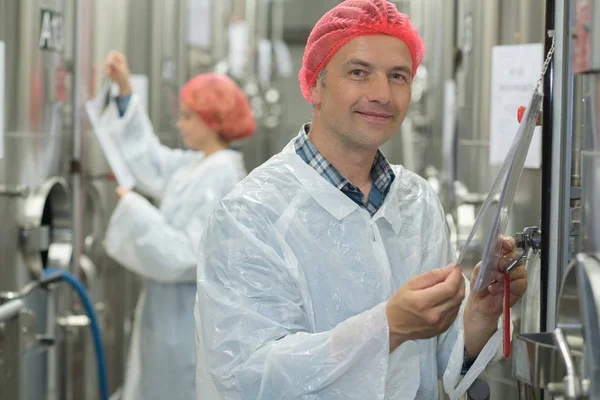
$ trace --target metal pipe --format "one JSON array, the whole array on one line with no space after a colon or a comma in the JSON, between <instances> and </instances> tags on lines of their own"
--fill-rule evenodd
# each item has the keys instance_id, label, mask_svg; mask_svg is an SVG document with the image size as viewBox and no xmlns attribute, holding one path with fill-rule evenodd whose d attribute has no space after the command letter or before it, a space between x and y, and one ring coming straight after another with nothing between
<instances>
[{"instance_id":1,"label":"metal pipe","mask_svg":"<svg viewBox=\"0 0 600 400\"><path fill-rule=\"evenodd\" d=\"M82 165L81 159L82 151L82 138L81 113L83 109L82 88L82 71L84 53L82 32L83 34L84 10L85 4L81 1L74 1L75 12L74 15L75 21L74 25L73 88L73 95L72 104L74 112L72 114L73 143L71 164L72 206L72 235L73 253L71 263L71 271L76 274L82 249L82 242L83 232L82 228L83 216Z\"/></svg>"},{"instance_id":2,"label":"metal pipe","mask_svg":"<svg viewBox=\"0 0 600 400\"><path fill-rule=\"evenodd\" d=\"M245 0L245 6L244 15L247 25L247 41L248 45L247 52L247 62L245 70L247 75L247 79L252 79L253 81L256 77L256 64L257 42L257 29L258 7L257 0Z\"/></svg>"},{"instance_id":3,"label":"metal pipe","mask_svg":"<svg viewBox=\"0 0 600 400\"><path fill-rule=\"evenodd\" d=\"M560 328L556 328L554 331L555 337L556 342L563 358L564 364L565 364L566 372L568 376L575 376L575 367L571 356L569 347L567 343L567 340L564 334Z\"/></svg>"},{"instance_id":4,"label":"metal pipe","mask_svg":"<svg viewBox=\"0 0 600 400\"><path fill-rule=\"evenodd\" d=\"M283 40L284 30L284 0L270 0L271 4L271 18L270 22L271 28L271 37L273 41Z\"/></svg>"},{"instance_id":5,"label":"metal pipe","mask_svg":"<svg viewBox=\"0 0 600 400\"><path fill-rule=\"evenodd\" d=\"M226 58L227 52L227 41L226 32L227 28L226 17L226 1L213 1L210 3L211 11L211 47L210 51L213 65L215 65Z\"/></svg>"},{"instance_id":6,"label":"metal pipe","mask_svg":"<svg viewBox=\"0 0 600 400\"><path fill-rule=\"evenodd\" d=\"M256 7L256 26L255 31L257 40L260 40L268 38L270 29L270 20L269 16L270 14L271 0L257 0Z\"/></svg>"},{"instance_id":7,"label":"metal pipe","mask_svg":"<svg viewBox=\"0 0 600 400\"><path fill-rule=\"evenodd\" d=\"M189 78L189 63L190 59L188 50L186 37L187 27L184 23L177 24L176 33L177 53L176 58L177 78L177 88L182 87ZM178 6L177 21L186 21L187 7L188 5L186 0L179 0ZM183 136L179 135L176 135L177 139L178 148L184 148ZM222 1L212 2L215 3L225 3ZM180 105L178 103L178 110Z\"/></svg>"},{"instance_id":8,"label":"metal pipe","mask_svg":"<svg viewBox=\"0 0 600 400\"><path fill-rule=\"evenodd\" d=\"M84 33L84 21L89 3L84 0L72 1L74 9L73 53L72 108L72 138L73 142L71 164L70 168L72 201L71 227L72 243L72 254L70 270L73 274L77 274L80 259L83 249L83 223L84 207L82 179L83 174L82 151L82 128L81 119L84 103L82 92L84 85L83 79L85 75L82 70L85 64ZM74 386L73 372L74 348L68 343L63 343L61 350L61 362L59 367L61 371L60 383L61 393L68 397L72 395ZM71 296L69 292L59 293L58 306L59 310L70 310Z\"/></svg>"},{"instance_id":9,"label":"metal pipe","mask_svg":"<svg viewBox=\"0 0 600 400\"><path fill-rule=\"evenodd\" d=\"M572 151L571 176L571 187L580 187L581 183L581 155L583 136L584 132L583 117L584 102L583 104L584 83L585 75L576 75L574 79L574 86L573 123Z\"/></svg>"},{"instance_id":10,"label":"metal pipe","mask_svg":"<svg viewBox=\"0 0 600 400\"><path fill-rule=\"evenodd\" d=\"M567 399L579 399L581 394L579 378L577 377L574 364L566 338L561 329L557 328L554 332L556 342L562 356L566 370L567 375L562 383L564 385L564 389L561 394L565 395Z\"/></svg>"},{"instance_id":11,"label":"metal pipe","mask_svg":"<svg viewBox=\"0 0 600 400\"><path fill-rule=\"evenodd\" d=\"M188 69L189 59L186 36L187 29L185 23L180 23L177 27L176 37L178 38L177 57L178 67L177 74L177 80L178 88L184 85L184 84L188 79ZM178 21L185 21L187 13L187 1L183 0L178 1Z\"/></svg>"},{"instance_id":12,"label":"metal pipe","mask_svg":"<svg viewBox=\"0 0 600 400\"><path fill-rule=\"evenodd\" d=\"M19 299L15 299L17 300L12 300L7 303L0 306L0 323L5 322L17 316L21 309L25 307L23 300Z\"/></svg>"}]
</instances>

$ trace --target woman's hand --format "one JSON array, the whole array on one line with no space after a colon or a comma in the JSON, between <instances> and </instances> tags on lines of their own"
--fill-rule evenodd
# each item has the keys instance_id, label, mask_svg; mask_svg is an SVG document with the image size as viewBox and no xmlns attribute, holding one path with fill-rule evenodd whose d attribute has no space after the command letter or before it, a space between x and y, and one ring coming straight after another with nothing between
<instances>
[{"instance_id":1,"label":"woman's hand","mask_svg":"<svg viewBox=\"0 0 600 400\"><path fill-rule=\"evenodd\" d=\"M129 70L125 56L121 53L116 51L112 51L108 53L104 68L105 74L112 80L118 84L120 91L119 96L124 96L131 93L130 75Z\"/></svg>"}]
</instances>

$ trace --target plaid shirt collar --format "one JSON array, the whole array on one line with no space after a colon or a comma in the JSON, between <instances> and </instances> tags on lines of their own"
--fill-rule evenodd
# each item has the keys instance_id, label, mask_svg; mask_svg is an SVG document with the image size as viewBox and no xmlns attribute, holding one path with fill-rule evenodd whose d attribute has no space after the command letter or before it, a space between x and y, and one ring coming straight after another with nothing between
<instances>
[{"instance_id":1,"label":"plaid shirt collar","mask_svg":"<svg viewBox=\"0 0 600 400\"><path fill-rule=\"evenodd\" d=\"M360 189L347 180L317 149L307 136L310 129L310 124L303 125L298 135L294 140L294 148L296 152L303 160L320 174L325 179L348 196L362 207L367 209L372 215L379 209L395 178L395 175L389 163L381 151L377 151L371 171L371 176L373 180L372 192L369 198L369 204L365 204L361 201L357 201L355 194L361 194ZM379 192L380 196L373 195L373 188Z\"/></svg>"}]
</instances>

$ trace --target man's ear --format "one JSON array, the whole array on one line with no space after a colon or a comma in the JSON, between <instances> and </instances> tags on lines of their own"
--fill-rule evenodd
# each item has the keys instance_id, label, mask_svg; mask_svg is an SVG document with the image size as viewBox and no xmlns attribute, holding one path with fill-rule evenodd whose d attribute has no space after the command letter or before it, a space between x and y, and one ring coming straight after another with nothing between
<instances>
[{"instance_id":1,"label":"man's ear","mask_svg":"<svg viewBox=\"0 0 600 400\"><path fill-rule=\"evenodd\" d=\"M318 81L311 87L310 92L310 102L314 105L320 105L321 101L321 97L323 88L319 81Z\"/></svg>"}]
</instances>

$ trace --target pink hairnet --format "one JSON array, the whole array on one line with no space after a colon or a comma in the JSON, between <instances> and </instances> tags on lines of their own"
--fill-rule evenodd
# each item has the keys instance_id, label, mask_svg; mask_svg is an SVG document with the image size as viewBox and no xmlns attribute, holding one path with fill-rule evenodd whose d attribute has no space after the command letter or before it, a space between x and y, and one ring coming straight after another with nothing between
<instances>
[{"instance_id":1,"label":"pink hairnet","mask_svg":"<svg viewBox=\"0 0 600 400\"><path fill-rule=\"evenodd\" d=\"M181 89L180 94L182 102L191 110L197 113L208 126L229 140L241 139L251 136L256 128L256 123L248 100L243 92L236 83L224 75L213 73L205 73L190 79Z\"/></svg>"},{"instance_id":2,"label":"pink hairnet","mask_svg":"<svg viewBox=\"0 0 600 400\"><path fill-rule=\"evenodd\" d=\"M381 34L395 37L405 42L411 54L413 77L424 56L425 50L423 41L407 16L399 12L394 4L384 0L346 0L326 13L315 25L308 39L303 58L303 64L299 74L300 85L303 96L310 102L310 90L316 82L319 72L323 69L338 50L351 40L360 36Z\"/></svg>"}]
</instances>

